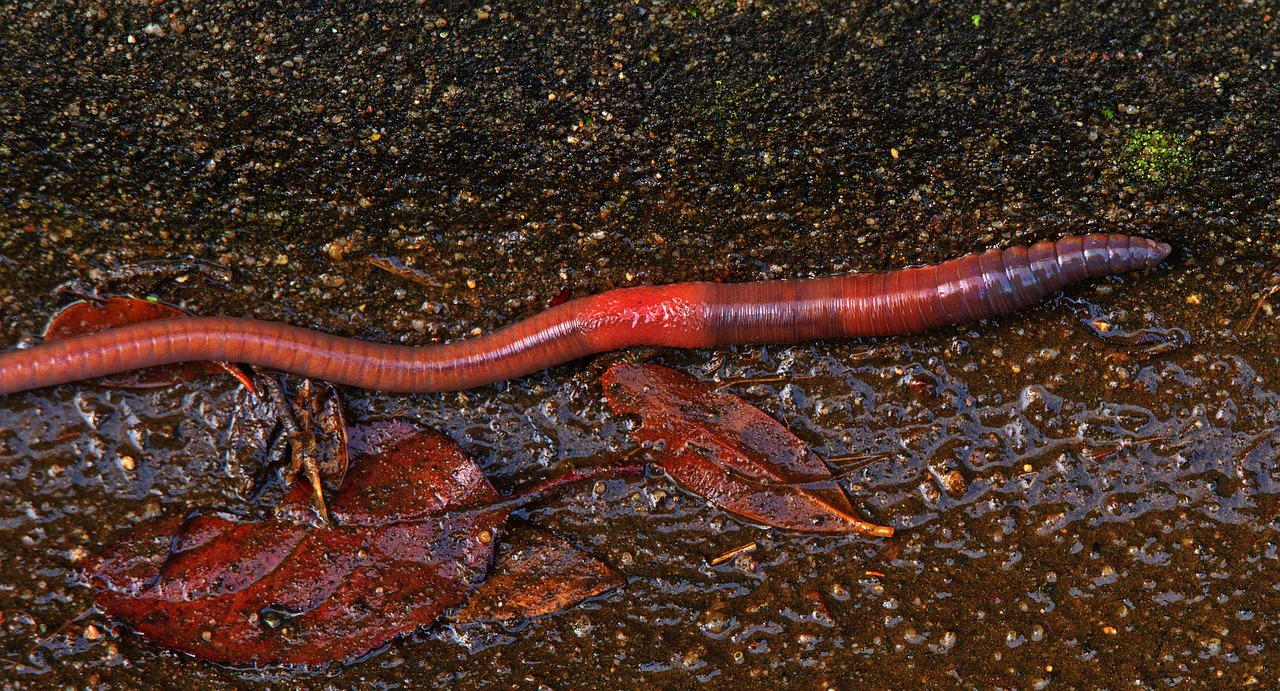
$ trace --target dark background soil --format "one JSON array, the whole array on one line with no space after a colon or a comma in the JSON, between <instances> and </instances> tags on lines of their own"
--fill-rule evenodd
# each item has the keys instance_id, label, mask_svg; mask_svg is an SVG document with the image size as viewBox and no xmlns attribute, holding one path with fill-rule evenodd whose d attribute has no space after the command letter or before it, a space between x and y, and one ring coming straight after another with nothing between
<instances>
[{"instance_id":1,"label":"dark background soil","mask_svg":"<svg viewBox=\"0 0 1280 691\"><path fill-rule=\"evenodd\" d=\"M259 316L377 341L425 344L489 330L542 310L554 298L643 283L800 277L940 261L966 252L1088 232L1142 233L1174 244L1174 256L1154 272L1085 284L1008 318L906 338L660 354L657 359L704 378L786 378L737 385L736 392L785 421L822 456L885 454L848 477L866 516L901 529L891 541L801 536L745 526L656 476L571 493L525 514L622 569L630 583L585 607L513 628L435 628L347 668L310 672L231 672L158 650L122 629L94 638L109 622L94 614L50 634L88 608L91 594L71 577L75 561L147 516L197 505L244 505L221 449L241 395L229 381L206 380L148 393L71 385L0 400L0 647L3 687L150 688L217 685L380 688L859 687L1149 688L1280 684L1280 559L1277 322L1269 306L1244 328L1280 256L1277 8L1274 3L734 3L642 1L634 3L11 3L0 7L0 337L6 346L33 341L65 296L53 292L63 282L158 297L203 314ZM590 363L460 394L400 396L346 391L350 418L412 417L441 428L479 458L499 488L626 454L632 442L605 407ZM193 256L232 268L224 287L187 272L172 280L108 280L120 266ZM395 258L421 274L419 284L371 266L368 257ZM706 559L755 539L752 557L711 568ZM1188 345L1147 354L1116 334ZM953 470L965 479L959 492L942 481Z\"/></svg>"}]
</instances>

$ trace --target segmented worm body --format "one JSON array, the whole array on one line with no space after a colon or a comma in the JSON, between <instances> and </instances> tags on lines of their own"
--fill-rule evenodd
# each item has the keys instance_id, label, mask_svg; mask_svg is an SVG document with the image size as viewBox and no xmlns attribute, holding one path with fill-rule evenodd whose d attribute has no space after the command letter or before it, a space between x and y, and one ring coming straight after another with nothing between
<instances>
[{"instance_id":1,"label":"segmented worm body","mask_svg":"<svg viewBox=\"0 0 1280 691\"><path fill-rule=\"evenodd\" d=\"M965 256L936 265L879 273L734 284L699 282L619 289L565 303L491 334L445 345L414 347L365 342L272 322L230 317L191 317L146 322L0 354L0 394L29 390L157 365L191 361L236 361L368 389L402 392L459 391L517 377L595 353L637 345L695 348L752 343L789 343L814 339L900 334L1007 314L1079 280L1153 267L1168 255L1170 246L1136 236L1096 234Z\"/></svg>"}]
</instances>

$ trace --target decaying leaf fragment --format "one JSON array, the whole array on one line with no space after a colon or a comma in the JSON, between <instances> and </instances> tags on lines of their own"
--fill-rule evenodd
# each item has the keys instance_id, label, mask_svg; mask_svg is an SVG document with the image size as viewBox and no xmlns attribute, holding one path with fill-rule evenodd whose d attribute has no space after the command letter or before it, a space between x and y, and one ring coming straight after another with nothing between
<instances>
[{"instance_id":1,"label":"decaying leaf fragment","mask_svg":"<svg viewBox=\"0 0 1280 691\"><path fill-rule=\"evenodd\" d=\"M512 544L497 560L494 575L487 579L451 619L459 623L478 621L508 621L537 617L566 609L590 598L622 585L626 580L605 563L575 548L566 541L546 531L535 528L522 528L512 538Z\"/></svg>"},{"instance_id":2,"label":"decaying leaf fragment","mask_svg":"<svg viewBox=\"0 0 1280 691\"><path fill-rule=\"evenodd\" d=\"M179 308L163 303L128 297L111 297L91 301L85 300L70 304L53 316L46 328L44 339L47 343L136 323L164 319L183 318L191 316ZM194 362L165 365L102 377L93 381L103 386L123 388L161 388L202 376L222 372L230 374L252 392L254 388L248 375L237 365L227 363Z\"/></svg>"},{"instance_id":3,"label":"decaying leaf fragment","mask_svg":"<svg viewBox=\"0 0 1280 691\"><path fill-rule=\"evenodd\" d=\"M241 496L254 497L268 485L269 476L263 471L278 469L282 488L290 488L301 474L312 490L310 507L285 507L293 521L329 520L324 495L325 490L335 491L341 487L349 465L348 432L340 397L334 386L326 382L300 379L291 397L273 373L261 373L262 394L237 397L225 451L228 468L236 479Z\"/></svg>"},{"instance_id":4,"label":"decaying leaf fragment","mask_svg":"<svg viewBox=\"0 0 1280 691\"><path fill-rule=\"evenodd\" d=\"M654 364L622 363L611 368L601 377L606 397L615 414L637 414L643 422L632 435L673 479L720 508L777 528L809 532L862 534L886 537L893 536L893 528L866 523L855 516L849 500L824 463L783 425L742 399L675 370Z\"/></svg>"}]
</instances>

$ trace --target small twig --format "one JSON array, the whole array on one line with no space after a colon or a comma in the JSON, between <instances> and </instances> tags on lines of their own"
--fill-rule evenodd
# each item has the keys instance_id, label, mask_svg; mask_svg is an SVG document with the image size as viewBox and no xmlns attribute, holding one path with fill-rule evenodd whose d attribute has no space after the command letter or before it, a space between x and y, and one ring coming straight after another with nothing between
<instances>
[{"instance_id":1,"label":"small twig","mask_svg":"<svg viewBox=\"0 0 1280 691\"><path fill-rule=\"evenodd\" d=\"M180 278L183 274L192 273L200 274L213 284L225 287L233 278L231 271L228 267L209 261L191 257L186 258L146 261L110 270L103 281L116 283L141 279L154 279L158 282L171 279Z\"/></svg>"},{"instance_id":2,"label":"small twig","mask_svg":"<svg viewBox=\"0 0 1280 691\"><path fill-rule=\"evenodd\" d=\"M899 344L881 344L879 345L865 346L856 349L849 353L848 358L854 361L864 361L890 355L895 351L900 352L907 349L907 347Z\"/></svg>"},{"instance_id":3,"label":"small twig","mask_svg":"<svg viewBox=\"0 0 1280 691\"><path fill-rule=\"evenodd\" d=\"M783 373L778 374L766 375L755 377L748 377L724 380L715 385L716 390L734 386L755 384L800 381L816 378L811 375L794 375Z\"/></svg>"},{"instance_id":4,"label":"small twig","mask_svg":"<svg viewBox=\"0 0 1280 691\"><path fill-rule=\"evenodd\" d=\"M79 285L72 285L64 284L55 288L55 293L69 296L87 302L100 309L104 307L107 302L107 298L103 298L94 291L86 289Z\"/></svg>"},{"instance_id":5,"label":"small twig","mask_svg":"<svg viewBox=\"0 0 1280 691\"><path fill-rule=\"evenodd\" d=\"M757 377L751 377L728 379L721 381L713 387L718 390L729 387L747 384L772 383L786 381L788 377L782 374L776 374Z\"/></svg>"},{"instance_id":6,"label":"small twig","mask_svg":"<svg viewBox=\"0 0 1280 691\"><path fill-rule=\"evenodd\" d=\"M1273 431L1264 432L1258 435L1257 439L1246 449L1242 457L1246 459L1263 444L1279 435L1280 435L1280 430L1271 430Z\"/></svg>"},{"instance_id":7,"label":"small twig","mask_svg":"<svg viewBox=\"0 0 1280 691\"><path fill-rule=\"evenodd\" d=\"M17 669L25 668L38 669L25 661L38 649L46 645L56 637L60 635L73 624L98 611L94 607L90 607L75 617L66 621L52 632L40 639L26 650L22 655L21 662L6 658L0 658L0 660L14 666Z\"/></svg>"},{"instance_id":8,"label":"small twig","mask_svg":"<svg viewBox=\"0 0 1280 691\"><path fill-rule=\"evenodd\" d=\"M442 283L418 270L407 267L397 259L372 256L366 256L366 263L374 267L382 270L395 276L429 288L442 288Z\"/></svg>"},{"instance_id":9,"label":"small twig","mask_svg":"<svg viewBox=\"0 0 1280 691\"><path fill-rule=\"evenodd\" d=\"M732 560L741 555L755 552L759 548L755 540L732 549L713 558L708 561L709 566L717 566Z\"/></svg>"},{"instance_id":10,"label":"small twig","mask_svg":"<svg viewBox=\"0 0 1280 691\"><path fill-rule=\"evenodd\" d=\"M322 525L328 525L330 520L324 498L322 483L316 456L316 441L310 422L310 411L304 411L304 417L300 419L296 416L295 408L286 395L279 381L273 375L263 375L263 381L269 397L277 409L277 415L290 442L291 456L289 467L285 469L282 480L287 487L293 484L301 471L306 478L312 491L312 504Z\"/></svg>"},{"instance_id":11,"label":"small twig","mask_svg":"<svg viewBox=\"0 0 1280 691\"><path fill-rule=\"evenodd\" d=\"M842 471L834 477L842 478L882 460L893 458L894 454L890 452L881 452L873 454L835 456L825 459L828 465Z\"/></svg>"},{"instance_id":12,"label":"small twig","mask_svg":"<svg viewBox=\"0 0 1280 691\"><path fill-rule=\"evenodd\" d=\"M538 483L529 488L513 493L503 504L510 502L516 507L546 499L566 486L590 479L605 477L631 477L643 475L645 471L645 464L629 464L625 465L602 466L572 471Z\"/></svg>"},{"instance_id":13,"label":"small twig","mask_svg":"<svg viewBox=\"0 0 1280 691\"><path fill-rule=\"evenodd\" d=\"M1124 449L1137 444L1144 444L1156 441L1160 441L1168 439L1168 435L1160 434L1134 438L1126 438L1119 440L1113 448L1102 450L1090 450L1089 455L1090 459L1095 461L1102 460Z\"/></svg>"},{"instance_id":14,"label":"small twig","mask_svg":"<svg viewBox=\"0 0 1280 691\"><path fill-rule=\"evenodd\" d=\"M1280 291L1280 283L1270 287L1260 298L1255 305L1245 324L1240 331L1240 333L1249 333L1259 312L1269 299Z\"/></svg>"},{"instance_id":15,"label":"small twig","mask_svg":"<svg viewBox=\"0 0 1280 691\"><path fill-rule=\"evenodd\" d=\"M88 281L75 279L62 284L56 288L54 292L68 294L100 305L102 300L99 294L99 289L110 285L134 281L141 279L150 280L150 289L166 280L174 279L184 282L183 276L192 273L203 275L207 284L228 289L233 277L230 269L214 262L189 257L181 259L147 261L121 267L106 269L94 268Z\"/></svg>"}]
</instances>

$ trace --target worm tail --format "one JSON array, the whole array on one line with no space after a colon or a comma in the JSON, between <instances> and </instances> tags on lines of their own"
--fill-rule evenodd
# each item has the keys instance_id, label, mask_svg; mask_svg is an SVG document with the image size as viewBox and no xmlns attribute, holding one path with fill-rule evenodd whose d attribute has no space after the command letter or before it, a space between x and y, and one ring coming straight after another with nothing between
<instances>
[{"instance_id":1,"label":"worm tail","mask_svg":"<svg viewBox=\"0 0 1280 691\"><path fill-rule=\"evenodd\" d=\"M992 250L946 262L937 266L932 281L924 269L915 275L925 282L921 292L927 294L931 288L938 296L924 320L924 328L988 318L1006 314L1031 304L1068 285L1082 280L1149 268L1161 262L1170 252L1169 245L1144 238L1121 235L1092 234L1002 250Z\"/></svg>"},{"instance_id":2,"label":"worm tail","mask_svg":"<svg viewBox=\"0 0 1280 691\"><path fill-rule=\"evenodd\" d=\"M1169 245L1131 236L1095 234L1022 247L972 254L940 264L881 273L855 274L815 279L708 286L706 300L706 341L698 345L725 345L739 343L789 343L812 339L906 334L941 326L996 317L1020 309L1067 285L1085 279L1153 267L1171 251Z\"/></svg>"}]
</instances>

